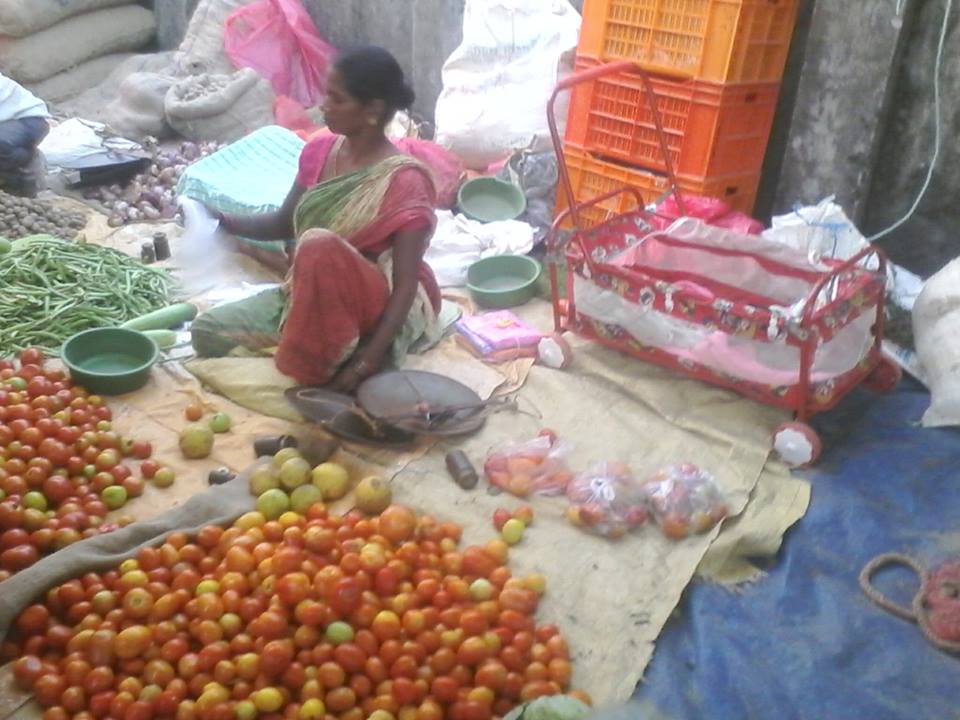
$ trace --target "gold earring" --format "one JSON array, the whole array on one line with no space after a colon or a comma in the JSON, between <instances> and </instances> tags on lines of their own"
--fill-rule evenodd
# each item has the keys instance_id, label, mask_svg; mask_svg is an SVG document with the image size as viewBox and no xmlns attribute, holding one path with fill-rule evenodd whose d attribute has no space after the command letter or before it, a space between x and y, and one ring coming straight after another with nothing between
<instances>
[{"instance_id":1,"label":"gold earring","mask_svg":"<svg viewBox=\"0 0 960 720\"><path fill-rule=\"evenodd\" d=\"M372 126L376 126L378 123L378 119L372 117L368 119L368 124Z\"/></svg>"}]
</instances>

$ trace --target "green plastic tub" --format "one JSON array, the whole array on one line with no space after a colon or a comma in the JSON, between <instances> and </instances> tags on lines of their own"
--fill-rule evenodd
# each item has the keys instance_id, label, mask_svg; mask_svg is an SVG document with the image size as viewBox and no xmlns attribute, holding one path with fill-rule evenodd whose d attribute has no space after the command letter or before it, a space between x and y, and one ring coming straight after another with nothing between
<instances>
[{"instance_id":1,"label":"green plastic tub","mask_svg":"<svg viewBox=\"0 0 960 720\"><path fill-rule=\"evenodd\" d=\"M68 339L63 345L61 357L75 383L81 385L92 393L103 395L117 395L135 391L143 387L148 381L151 369L159 357L159 349L153 340L140 332L123 328L98 328L81 332Z\"/></svg>"},{"instance_id":2,"label":"green plastic tub","mask_svg":"<svg viewBox=\"0 0 960 720\"><path fill-rule=\"evenodd\" d=\"M467 273L467 284L473 298L482 307L490 309L501 309L523 305L537 294L537 282L542 270L541 264L535 259L520 255L503 255L483 259L470 266Z\"/></svg>"},{"instance_id":3,"label":"green plastic tub","mask_svg":"<svg viewBox=\"0 0 960 720\"><path fill-rule=\"evenodd\" d=\"M526 209L526 199L521 189L511 183L491 177L479 177L466 182L461 186L458 196L459 207L468 217L481 222L491 222L517 219Z\"/></svg>"}]
</instances>

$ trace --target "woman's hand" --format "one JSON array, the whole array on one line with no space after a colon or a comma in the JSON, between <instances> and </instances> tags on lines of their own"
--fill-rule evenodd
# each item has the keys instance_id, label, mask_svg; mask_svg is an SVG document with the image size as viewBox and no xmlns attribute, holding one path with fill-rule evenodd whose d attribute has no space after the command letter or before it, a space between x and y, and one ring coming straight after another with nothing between
<instances>
[{"instance_id":1,"label":"woman's hand","mask_svg":"<svg viewBox=\"0 0 960 720\"><path fill-rule=\"evenodd\" d=\"M331 391L345 393L352 393L360 383L377 372L382 364L382 358L376 358L359 353L348 361L327 386Z\"/></svg>"}]
</instances>

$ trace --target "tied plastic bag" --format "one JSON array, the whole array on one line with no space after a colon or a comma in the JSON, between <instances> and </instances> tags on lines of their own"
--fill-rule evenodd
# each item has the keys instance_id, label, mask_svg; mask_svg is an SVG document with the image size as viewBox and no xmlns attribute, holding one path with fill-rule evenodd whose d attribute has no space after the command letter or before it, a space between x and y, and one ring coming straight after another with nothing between
<instances>
[{"instance_id":1,"label":"tied plastic bag","mask_svg":"<svg viewBox=\"0 0 960 720\"><path fill-rule=\"evenodd\" d=\"M307 107L315 106L325 94L327 70L335 51L321 36L300 0L257 0L233 12L226 20L224 42L226 53L237 68L252 68L269 81L277 94L291 97Z\"/></svg>"},{"instance_id":2,"label":"tied plastic bag","mask_svg":"<svg viewBox=\"0 0 960 720\"><path fill-rule=\"evenodd\" d=\"M577 477L567 487L567 496L571 503L567 518L574 524L607 538L619 538L631 530L646 523L649 517L643 485L634 475L626 464L615 462L606 462Z\"/></svg>"},{"instance_id":3,"label":"tied plastic bag","mask_svg":"<svg viewBox=\"0 0 960 720\"><path fill-rule=\"evenodd\" d=\"M548 150L550 146L545 107L563 69L571 64L582 20L568 0L467 0L464 7L463 40L445 62L441 71L443 89L436 106L437 142L460 156L470 169L483 170L492 163L507 158L512 152L525 149ZM561 107L556 117L565 118L566 114Z\"/></svg>"},{"instance_id":4,"label":"tied plastic bag","mask_svg":"<svg viewBox=\"0 0 960 720\"><path fill-rule=\"evenodd\" d=\"M533 493L548 495L559 495L564 493L572 477L565 460L569 452L567 446L548 436L541 436L529 441L509 444L491 453L484 465L485 475L491 484L518 497L526 497Z\"/></svg>"},{"instance_id":5,"label":"tied plastic bag","mask_svg":"<svg viewBox=\"0 0 960 720\"><path fill-rule=\"evenodd\" d=\"M693 534L702 534L708 532L727 515L728 509L712 475L690 463L662 467L645 485L644 492L653 516L665 536L676 540L683 539Z\"/></svg>"},{"instance_id":6,"label":"tied plastic bag","mask_svg":"<svg viewBox=\"0 0 960 720\"><path fill-rule=\"evenodd\" d=\"M815 206L797 207L791 212L783 215L775 216L771 219L771 228L763 233L765 239L786 245L808 255L812 262L819 262L823 256L842 260L851 257L868 245L865 238L845 214L841 206L834 202L834 196L829 196Z\"/></svg>"}]
</instances>

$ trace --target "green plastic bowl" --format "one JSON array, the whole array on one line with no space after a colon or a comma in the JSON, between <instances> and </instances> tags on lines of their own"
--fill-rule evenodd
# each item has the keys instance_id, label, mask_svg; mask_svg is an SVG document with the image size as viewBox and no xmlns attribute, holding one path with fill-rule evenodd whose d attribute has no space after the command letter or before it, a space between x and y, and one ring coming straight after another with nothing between
<instances>
[{"instance_id":1,"label":"green plastic bowl","mask_svg":"<svg viewBox=\"0 0 960 720\"><path fill-rule=\"evenodd\" d=\"M102 395L119 395L140 389L147 383L151 369L159 357L159 349L153 340L140 332L123 328L97 328L78 333L68 339L62 347L61 358L68 369L74 382L84 387L90 392Z\"/></svg>"},{"instance_id":2,"label":"green plastic bowl","mask_svg":"<svg viewBox=\"0 0 960 720\"><path fill-rule=\"evenodd\" d=\"M537 294L537 281L542 271L541 264L535 259L520 255L503 255L483 259L470 266L467 273L467 284L473 298L482 307L492 309L501 309L522 305Z\"/></svg>"},{"instance_id":3,"label":"green plastic bowl","mask_svg":"<svg viewBox=\"0 0 960 720\"><path fill-rule=\"evenodd\" d=\"M526 209L526 199L521 189L511 183L491 177L479 177L468 181L461 186L458 196L459 207L468 217L481 222L490 222L517 219Z\"/></svg>"}]
</instances>

